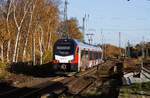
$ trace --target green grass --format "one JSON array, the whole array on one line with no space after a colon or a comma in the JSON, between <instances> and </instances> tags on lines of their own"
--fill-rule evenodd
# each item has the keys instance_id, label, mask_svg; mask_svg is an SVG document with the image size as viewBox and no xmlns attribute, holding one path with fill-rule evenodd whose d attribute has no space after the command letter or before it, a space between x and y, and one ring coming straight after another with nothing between
<instances>
[{"instance_id":1,"label":"green grass","mask_svg":"<svg viewBox=\"0 0 150 98\"><path fill-rule=\"evenodd\" d=\"M150 91L150 82L145 82L147 83L136 83L130 86L129 85L129 89L133 90L134 91L142 91L140 90L145 91Z\"/></svg>"},{"instance_id":2,"label":"green grass","mask_svg":"<svg viewBox=\"0 0 150 98\"><path fill-rule=\"evenodd\" d=\"M146 82L148 83L135 83L130 86L122 87L120 91L120 96L123 96L120 98L130 98L130 93L132 96L132 93L135 94L140 94L142 90L142 93L144 90L144 94L148 94L149 96L150 92L150 82ZM137 97L140 98L142 97ZM141 95L139 95L139 96L140 96Z\"/></svg>"}]
</instances>

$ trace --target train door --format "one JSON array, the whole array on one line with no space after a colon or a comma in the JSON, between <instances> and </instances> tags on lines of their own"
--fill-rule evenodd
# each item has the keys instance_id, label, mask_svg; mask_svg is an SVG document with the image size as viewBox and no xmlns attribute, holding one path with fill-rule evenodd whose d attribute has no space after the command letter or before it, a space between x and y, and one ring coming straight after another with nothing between
<instances>
[{"instance_id":1,"label":"train door","mask_svg":"<svg viewBox=\"0 0 150 98\"><path fill-rule=\"evenodd\" d=\"M94 52L92 50L92 68L94 65Z\"/></svg>"},{"instance_id":2,"label":"train door","mask_svg":"<svg viewBox=\"0 0 150 98\"><path fill-rule=\"evenodd\" d=\"M79 53L78 58L78 73L81 69L81 48L79 46L79 48L78 55Z\"/></svg>"},{"instance_id":3,"label":"train door","mask_svg":"<svg viewBox=\"0 0 150 98\"><path fill-rule=\"evenodd\" d=\"M81 71L87 70L85 69L88 68L88 62L89 64L88 59L89 61L88 51L84 49L85 50L81 50L81 54L80 65Z\"/></svg>"}]
</instances>

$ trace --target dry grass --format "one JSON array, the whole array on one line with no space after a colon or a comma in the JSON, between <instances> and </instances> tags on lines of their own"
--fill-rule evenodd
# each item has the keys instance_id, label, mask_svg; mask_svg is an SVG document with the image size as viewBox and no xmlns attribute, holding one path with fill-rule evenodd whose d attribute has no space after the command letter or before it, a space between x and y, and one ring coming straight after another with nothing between
<instances>
[{"instance_id":1,"label":"dry grass","mask_svg":"<svg viewBox=\"0 0 150 98\"><path fill-rule=\"evenodd\" d=\"M107 44L106 43L104 53L106 57L114 58L122 55L120 54L125 50L123 49L113 45Z\"/></svg>"},{"instance_id":2,"label":"dry grass","mask_svg":"<svg viewBox=\"0 0 150 98\"><path fill-rule=\"evenodd\" d=\"M139 71L140 69L141 60L140 59L136 59L130 58L129 59L125 59L124 64L124 70L127 72Z\"/></svg>"}]
</instances>

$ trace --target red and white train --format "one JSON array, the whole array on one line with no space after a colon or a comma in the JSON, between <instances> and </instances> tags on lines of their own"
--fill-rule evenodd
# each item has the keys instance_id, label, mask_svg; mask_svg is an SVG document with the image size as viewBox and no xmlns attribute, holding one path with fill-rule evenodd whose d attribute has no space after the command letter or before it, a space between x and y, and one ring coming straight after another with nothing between
<instances>
[{"instance_id":1,"label":"red and white train","mask_svg":"<svg viewBox=\"0 0 150 98\"><path fill-rule=\"evenodd\" d=\"M75 39L59 39L59 41L58 39L54 45L53 50L53 69L59 71L73 72L77 72L82 71L99 64L102 62L102 49L99 47L98 47L84 43L81 42Z\"/></svg>"}]
</instances>

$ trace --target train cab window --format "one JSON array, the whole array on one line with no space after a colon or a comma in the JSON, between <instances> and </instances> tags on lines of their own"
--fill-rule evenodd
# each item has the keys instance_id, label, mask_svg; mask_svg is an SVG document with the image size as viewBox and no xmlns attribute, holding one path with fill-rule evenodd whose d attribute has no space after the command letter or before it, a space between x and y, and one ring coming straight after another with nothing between
<instances>
[{"instance_id":1,"label":"train cab window","mask_svg":"<svg viewBox=\"0 0 150 98\"><path fill-rule=\"evenodd\" d=\"M54 53L57 55L64 56L73 55L75 51L75 50L74 46L75 48L74 44L73 44L70 42L59 42L55 44L54 49Z\"/></svg>"}]
</instances>

